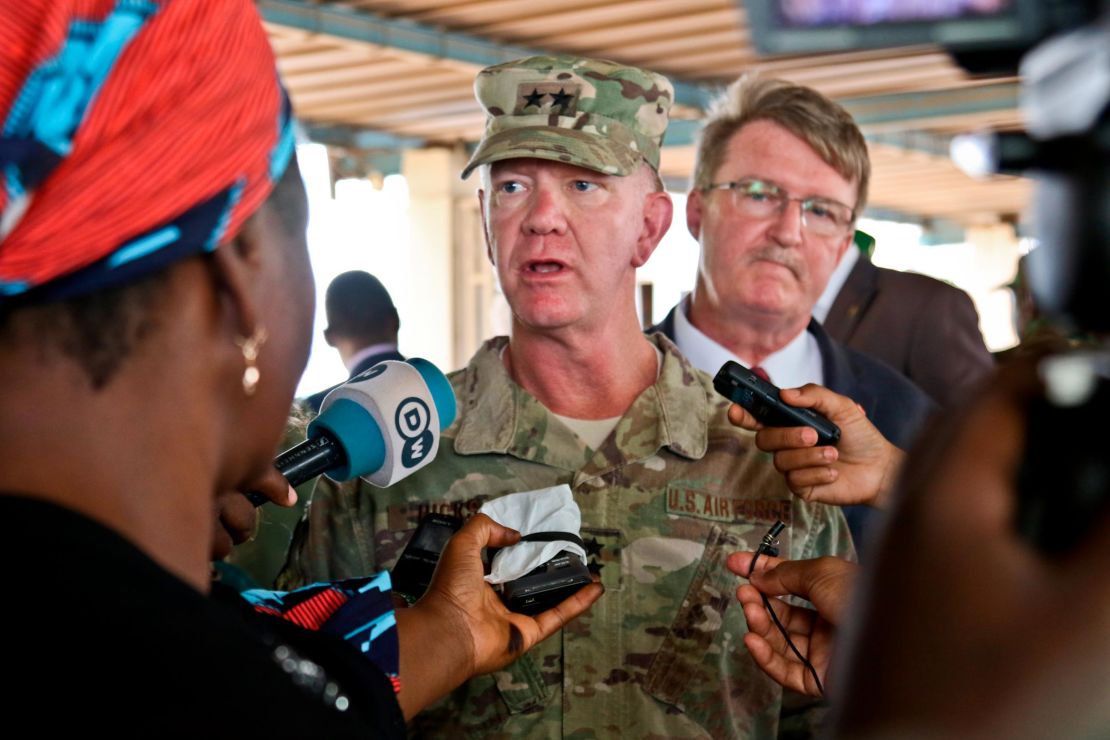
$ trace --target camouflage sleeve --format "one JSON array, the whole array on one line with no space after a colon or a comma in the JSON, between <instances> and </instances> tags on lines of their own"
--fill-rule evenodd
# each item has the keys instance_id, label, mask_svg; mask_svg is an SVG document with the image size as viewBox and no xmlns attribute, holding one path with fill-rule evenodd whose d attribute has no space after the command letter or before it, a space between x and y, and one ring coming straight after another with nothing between
<instances>
[{"instance_id":1,"label":"camouflage sleeve","mask_svg":"<svg viewBox=\"0 0 1110 740\"><path fill-rule=\"evenodd\" d=\"M364 577L376 572L371 526L372 516L363 510L362 502L369 500L369 485L359 478L345 483L337 483L321 475L318 480L310 502L297 526L284 568L277 578L276 585L278 589L289 590L320 581Z\"/></svg>"}]
</instances>

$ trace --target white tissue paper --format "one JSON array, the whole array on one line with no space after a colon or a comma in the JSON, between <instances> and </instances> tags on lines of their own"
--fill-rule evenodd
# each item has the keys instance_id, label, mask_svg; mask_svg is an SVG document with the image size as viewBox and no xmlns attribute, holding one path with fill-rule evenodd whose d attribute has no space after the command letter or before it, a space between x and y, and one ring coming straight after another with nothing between
<instances>
[{"instance_id":1,"label":"white tissue paper","mask_svg":"<svg viewBox=\"0 0 1110 740\"><path fill-rule=\"evenodd\" d=\"M566 532L579 535L581 525L580 511L569 486L563 484L553 487L506 495L483 504L479 511L504 526L518 530L522 535L540 532ZM550 542L522 542L499 551L493 560L490 574L484 577L489 584L499 584L514 580L532 571L565 550L576 553L586 562L586 553L582 547L570 541Z\"/></svg>"}]
</instances>

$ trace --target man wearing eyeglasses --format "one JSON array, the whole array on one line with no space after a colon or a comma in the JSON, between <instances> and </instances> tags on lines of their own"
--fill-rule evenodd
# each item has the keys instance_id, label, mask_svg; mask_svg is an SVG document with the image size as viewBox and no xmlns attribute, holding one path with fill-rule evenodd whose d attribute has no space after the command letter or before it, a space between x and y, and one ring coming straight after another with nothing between
<instances>
[{"instance_id":1,"label":"man wearing eyeglasses","mask_svg":"<svg viewBox=\"0 0 1110 740\"><path fill-rule=\"evenodd\" d=\"M736 360L763 373L780 388L818 383L856 401L886 438L903 449L933 405L922 391L887 365L833 341L810 313L842 255L852 242L855 220L866 204L870 166L866 142L847 111L813 90L782 80L745 76L736 81L711 109L699 139L693 184L686 207L688 229L702 246L695 289L655 328L672 338L697 368L714 374L726 360ZM858 546L870 511L850 506L845 511Z\"/></svg>"}]
</instances>

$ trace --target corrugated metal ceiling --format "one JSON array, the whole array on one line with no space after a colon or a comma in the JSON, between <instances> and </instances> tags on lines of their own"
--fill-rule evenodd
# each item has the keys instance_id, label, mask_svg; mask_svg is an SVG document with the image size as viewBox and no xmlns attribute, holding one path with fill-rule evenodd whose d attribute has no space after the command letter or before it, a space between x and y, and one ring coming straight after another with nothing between
<instances>
[{"instance_id":1,"label":"corrugated metal ceiling","mask_svg":"<svg viewBox=\"0 0 1110 740\"><path fill-rule=\"evenodd\" d=\"M299 118L317 126L339 126L351 147L368 149L477 141L484 118L472 95L473 77L482 66L533 51L568 51L614 59L666 73L681 86L677 118L697 119L706 93L755 68L811 86L847 105L873 142L872 208L922 219L946 219L965 224L988 221L1022 211L1030 195L1028 181L1003 177L977 183L955 169L941 151L952 134L990 126L1012 128L1020 125L1014 80L973 81L940 50L922 47L769 59L759 58L751 45L745 15L734 0L360 0L354 1L258 0ZM661 168L670 179L685 179L691 168L690 125L670 135Z\"/></svg>"}]
</instances>

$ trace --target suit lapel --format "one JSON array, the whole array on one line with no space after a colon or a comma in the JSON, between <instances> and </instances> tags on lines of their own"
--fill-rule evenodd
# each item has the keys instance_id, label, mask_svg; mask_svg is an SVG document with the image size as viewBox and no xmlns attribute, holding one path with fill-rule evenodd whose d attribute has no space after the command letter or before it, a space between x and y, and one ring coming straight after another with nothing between
<instances>
[{"instance_id":1,"label":"suit lapel","mask_svg":"<svg viewBox=\"0 0 1110 740\"><path fill-rule=\"evenodd\" d=\"M878 290L878 271L866 257L861 256L857 261L833 303L824 322L824 326L828 333L846 343L856 330L868 306L876 297Z\"/></svg>"},{"instance_id":2,"label":"suit lapel","mask_svg":"<svg viewBox=\"0 0 1110 740\"><path fill-rule=\"evenodd\" d=\"M807 329L816 339L822 360L823 385L836 393L849 397L861 405L866 410L873 407L877 398L877 390L859 382L856 371L853 370L846 348L832 339L819 322L812 318Z\"/></svg>"}]
</instances>

